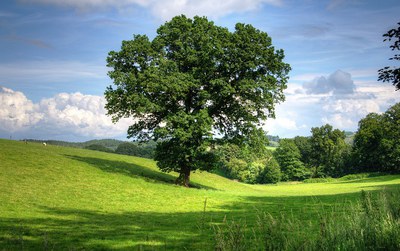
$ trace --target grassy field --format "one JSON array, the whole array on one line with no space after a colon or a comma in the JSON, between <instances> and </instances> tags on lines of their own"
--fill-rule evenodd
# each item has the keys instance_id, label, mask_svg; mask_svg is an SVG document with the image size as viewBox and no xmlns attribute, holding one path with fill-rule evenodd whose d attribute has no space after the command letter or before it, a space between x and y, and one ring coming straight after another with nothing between
<instances>
[{"instance_id":1,"label":"grassy field","mask_svg":"<svg viewBox=\"0 0 400 251\"><path fill-rule=\"evenodd\" d=\"M400 174L326 183L284 183L276 185L249 185L240 183L206 172L196 172L190 177L195 188L187 189L173 184L177 174L160 172L152 160L80 149L4 140L0 140L0 249L79 250L105 249L154 250L213 250L215 245L214 240L215 227L225 220L245 221L247 227L252 227L261 211L278 217L288 215L301 221L304 227L302 231L307 232L311 237L318 228L319 213L335 209L344 210L358 198L361 190L377 190L383 187L398 187L400 183Z\"/></svg>"}]
</instances>

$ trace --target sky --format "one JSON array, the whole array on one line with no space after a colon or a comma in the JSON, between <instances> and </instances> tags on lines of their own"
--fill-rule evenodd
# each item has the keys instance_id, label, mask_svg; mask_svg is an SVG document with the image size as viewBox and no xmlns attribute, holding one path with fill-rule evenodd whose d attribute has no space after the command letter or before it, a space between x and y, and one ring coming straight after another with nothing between
<instances>
[{"instance_id":1,"label":"sky","mask_svg":"<svg viewBox=\"0 0 400 251\"><path fill-rule=\"evenodd\" d=\"M134 118L126 118L114 124L104 108L106 102L103 95L105 88L113 83L107 74L106 59L110 51L119 51L122 40L131 40L134 34L145 34L151 39L155 37L157 28L176 15L205 16L217 25L233 30L236 23L250 24L269 35L275 48L285 50L285 62L290 64L292 69L285 94L287 101L276 105L276 119L267 119L264 129L271 135L277 135L281 137L308 136L312 127L318 127L328 123L341 130L357 131L358 121L371 112L382 113L400 100L400 94L391 84L377 81L379 69L396 63L388 60L394 54L389 47L390 43L384 42L382 35L390 29L395 28L400 20L400 2L396 0L225 0L60 0L1 0L0 5L0 138L81 141L104 138L126 139L126 131Z\"/></svg>"}]
</instances>

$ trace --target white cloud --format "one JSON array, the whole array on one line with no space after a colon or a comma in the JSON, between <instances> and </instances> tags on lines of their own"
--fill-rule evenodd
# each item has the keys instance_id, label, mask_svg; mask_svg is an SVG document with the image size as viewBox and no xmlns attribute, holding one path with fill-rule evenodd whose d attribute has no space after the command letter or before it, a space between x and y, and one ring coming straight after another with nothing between
<instances>
[{"instance_id":1,"label":"white cloud","mask_svg":"<svg viewBox=\"0 0 400 251\"><path fill-rule=\"evenodd\" d=\"M329 124L333 126L335 128L341 128L339 129L344 130L347 128L354 128L355 124L355 121L343 115L344 114L336 113L338 114L329 115L329 117L323 117L322 120L323 124Z\"/></svg>"},{"instance_id":2,"label":"white cloud","mask_svg":"<svg viewBox=\"0 0 400 251\"><path fill-rule=\"evenodd\" d=\"M28 99L23 93L2 87L0 87L0 137L7 137L11 134L24 138L29 137L46 139L83 140L94 138L119 137L125 137L128 126L134 121L127 119L123 119L117 124L113 124L110 117L106 116L105 106L106 102L103 96L86 95L79 93L60 93L50 98L43 99L36 103ZM293 137L297 135L310 135L310 129L328 123L339 129L353 131L357 130L358 121L371 112L381 113L400 100L399 93L394 90L393 86L376 82L368 82L360 80L352 81L351 74L341 74L345 76L349 76L355 87L353 93L344 95L340 93L336 94L332 91L320 94L308 94L304 86L289 82L289 87L285 92L287 101L276 106L276 120L268 119L264 128L271 134L283 137Z\"/></svg>"},{"instance_id":3,"label":"white cloud","mask_svg":"<svg viewBox=\"0 0 400 251\"><path fill-rule=\"evenodd\" d=\"M285 91L286 99L284 103L277 105L276 112L276 120L270 120L266 121L265 129L271 134L283 137L293 137L297 135L310 135L310 129L313 127L319 127L327 123L338 129L352 131L356 131L358 127L358 122L368 114L372 112L381 113L385 111L391 106L400 101L399 93L394 90L393 86L372 81L353 80L352 74L342 71L336 72L327 77L322 75L316 78L313 73L309 78L322 79L334 85L325 87L324 91L310 91L309 81L302 86L294 83L289 83L289 88ZM351 90L344 92L347 87L343 87L342 81L351 86ZM362 76L366 73L356 72ZM302 78L307 75L299 77Z\"/></svg>"},{"instance_id":4,"label":"white cloud","mask_svg":"<svg viewBox=\"0 0 400 251\"><path fill-rule=\"evenodd\" d=\"M80 94L82 93L60 93L51 98L43 99L37 104L35 104L27 98L23 93L14 91L6 88L1 88L0 97L0 129L4 134L13 133L25 137L22 135L28 135L32 137L59 139L82 140L95 138L119 137L126 134L127 129L133 120L127 119L123 119L116 124L111 123L111 118L106 115L106 111L104 107L106 103L104 97Z\"/></svg>"},{"instance_id":5,"label":"white cloud","mask_svg":"<svg viewBox=\"0 0 400 251\"><path fill-rule=\"evenodd\" d=\"M358 121L364 117L368 114L373 112L376 113L382 112L381 106L383 105L379 101L374 95L367 95L368 98L363 97L366 93L358 93L351 96L351 98L341 99L336 99L332 98L322 101L322 110L326 115L322 117L322 123L328 123L337 128L344 130L354 130L358 126Z\"/></svg>"},{"instance_id":6,"label":"white cloud","mask_svg":"<svg viewBox=\"0 0 400 251\"><path fill-rule=\"evenodd\" d=\"M168 20L174 16L184 14L191 17L196 15L205 16L216 18L234 13L237 13L255 10L259 8L264 4L274 5L277 6L282 5L283 0L227 0L223 1L205 0L175 0L166 2L161 0L157 1L153 1L153 3L150 7L152 12L155 16L160 16L164 20Z\"/></svg>"},{"instance_id":7,"label":"white cloud","mask_svg":"<svg viewBox=\"0 0 400 251\"><path fill-rule=\"evenodd\" d=\"M322 76L314 79L310 82L305 82L304 87L308 94L320 94L332 92L335 94L351 94L354 92L355 86L350 73L345 72L340 70L338 70L327 77Z\"/></svg>"},{"instance_id":8,"label":"white cloud","mask_svg":"<svg viewBox=\"0 0 400 251\"><path fill-rule=\"evenodd\" d=\"M157 0L67 0L63 1L55 0L34 0L28 2L33 2L45 4L50 4L76 8L80 10L89 10L93 8L115 8L123 11L126 8L138 6L146 8L150 10L154 16L163 20L168 20L172 17L177 15L184 14L191 17L195 15L208 16L215 18L238 12L243 12L255 10L264 4L279 6L283 4L283 0L227 0L223 1L205 0L173 0L169 1Z\"/></svg>"},{"instance_id":9,"label":"white cloud","mask_svg":"<svg viewBox=\"0 0 400 251\"><path fill-rule=\"evenodd\" d=\"M41 123L46 126L48 131L52 128L57 128L64 132L68 132L87 137L111 137L125 133L129 124L127 120L123 120L117 124L113 124L110 117L106 116L106 111L104 107L106 103L105 99L99 96L85 95L78 93L74 93L70 94L66 93L60 93L52 98L44 99L40 102L40 109L45 115Z\"/></svg>"},{"instance_id":10,"label":"white cloud","mask_svg":"<svg viewBox=\"0 0 400 251\"><path fill-rule=\"evenodd\" d=\"M292 137L301 130L304 129L305 125L299 125L297 124L298 120L298 117L293 114L288 113L286 114L282 114L275 119L273 119L267 120L264 130L270 135L278 135L281 137Z\"/></svg>"},{"instance_id":11,"label":"white cloud","mask_svg":"<svg viewBox=\"0 0 400 251\"><path fill-rule=\"evenodd\" d=\"M38 112L38 105L34 104L29 100L26 97L22 92L17 92L7 88L0 86L0 131L6 131L11 132L20 131L28 129L31 125L35 124L42 119L43 115Z\"/></svg>"}]
</instances>

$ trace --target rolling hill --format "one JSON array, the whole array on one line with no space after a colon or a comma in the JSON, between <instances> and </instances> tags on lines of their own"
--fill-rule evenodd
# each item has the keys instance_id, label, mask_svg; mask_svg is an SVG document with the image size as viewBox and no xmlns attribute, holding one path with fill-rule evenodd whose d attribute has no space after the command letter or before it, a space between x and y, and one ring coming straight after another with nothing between
<instances>
[{"instance_id":1,"label":"rolling hill","mask_svg":"<svg viewBox=\"0 0 400 251\"><path fill-rule=\"evenodd\" d=\"M34 250L58 249L91 250L95 249L140 250L213 250L215 227L228 219L245 220L248 227L254 225L259 211L266 212L272 215L293 214L305 222L304 229L312 230L318 227L318 213L321 208L334 208L356 200L361 190L373 190L380 189L384 186L400 186L400 175L392 175L355 180L319 184L285 183L274 185L249 185L237 182L206 172L194 172L191 177L193 188L188 189L174 185L177 173L163 173L158 170L154 161L148 159L53 145L44 146L38 143L0 140L0 249L9 250L21 249Z\"/></svg>"}]
</instances>

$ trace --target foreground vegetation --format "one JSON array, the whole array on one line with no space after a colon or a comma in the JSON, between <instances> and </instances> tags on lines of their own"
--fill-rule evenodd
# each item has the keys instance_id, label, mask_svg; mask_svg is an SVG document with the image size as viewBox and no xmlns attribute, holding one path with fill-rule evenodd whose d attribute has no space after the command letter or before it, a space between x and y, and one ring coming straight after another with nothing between
<instances>
[{"instance_id":1,"label":"foreground vegetation","mask_svg":"<svg viewBox=\"0 0 400 251\"><path fill-rule=\"evenodd\" d=\"M362 191L361 197L356 203L349 206L340 206L331 210L321 209L319 213L319 228L314 229L314 234L306 233L307 226L297 216L289 215L274 216L268 213L260 213L257 217L256 224L248 229L244 221L224 221L222 225L216 227L216 250L223 250L400 250L400 190L385 190L375 194Z\"/></svg>"},{"instance_id":2,"label":"foreground vegetation","mask_svg":"<svg viewBox=\"0 0 400 251\"><path fill-rule=\"evenodd\" d=\"M261 235L250 234L262 226L274 226L272 245L282 245L282 238L287 241L292 238L294 243L302 239L317 242L321 232L321 226L331 227L330 222L340 225L356 223L361 225L365 211L353 209L352 213L362 212L357 217L347 212L352 208L357 207L362 189L373 194L363 194L364 198L382 197L373 191L384 188L400 187L400 175L392 175L372 177L363 176L323 183L280 183L276 185L250 185L237 182L206 172L193 173L190 189L174 185L177 173L161 173L152 160L88 150L55 146L44 146L40 144L0 140L0 249L7 250L23 249L30 250L66 249L79 250L105 249L170 250L197 250L230 249L228 237L231 229L239 229L238 236L244 236L246 240L241 247L263 245ZM338 235L333 235L325 240L335 245L337 238L345 238ZM398 232L398 218L388 223ZM295 246L288 242L284 247L289 249ZM391 199L386 194L387 201L400 201Z\"/></svg>"}]
</instances>

